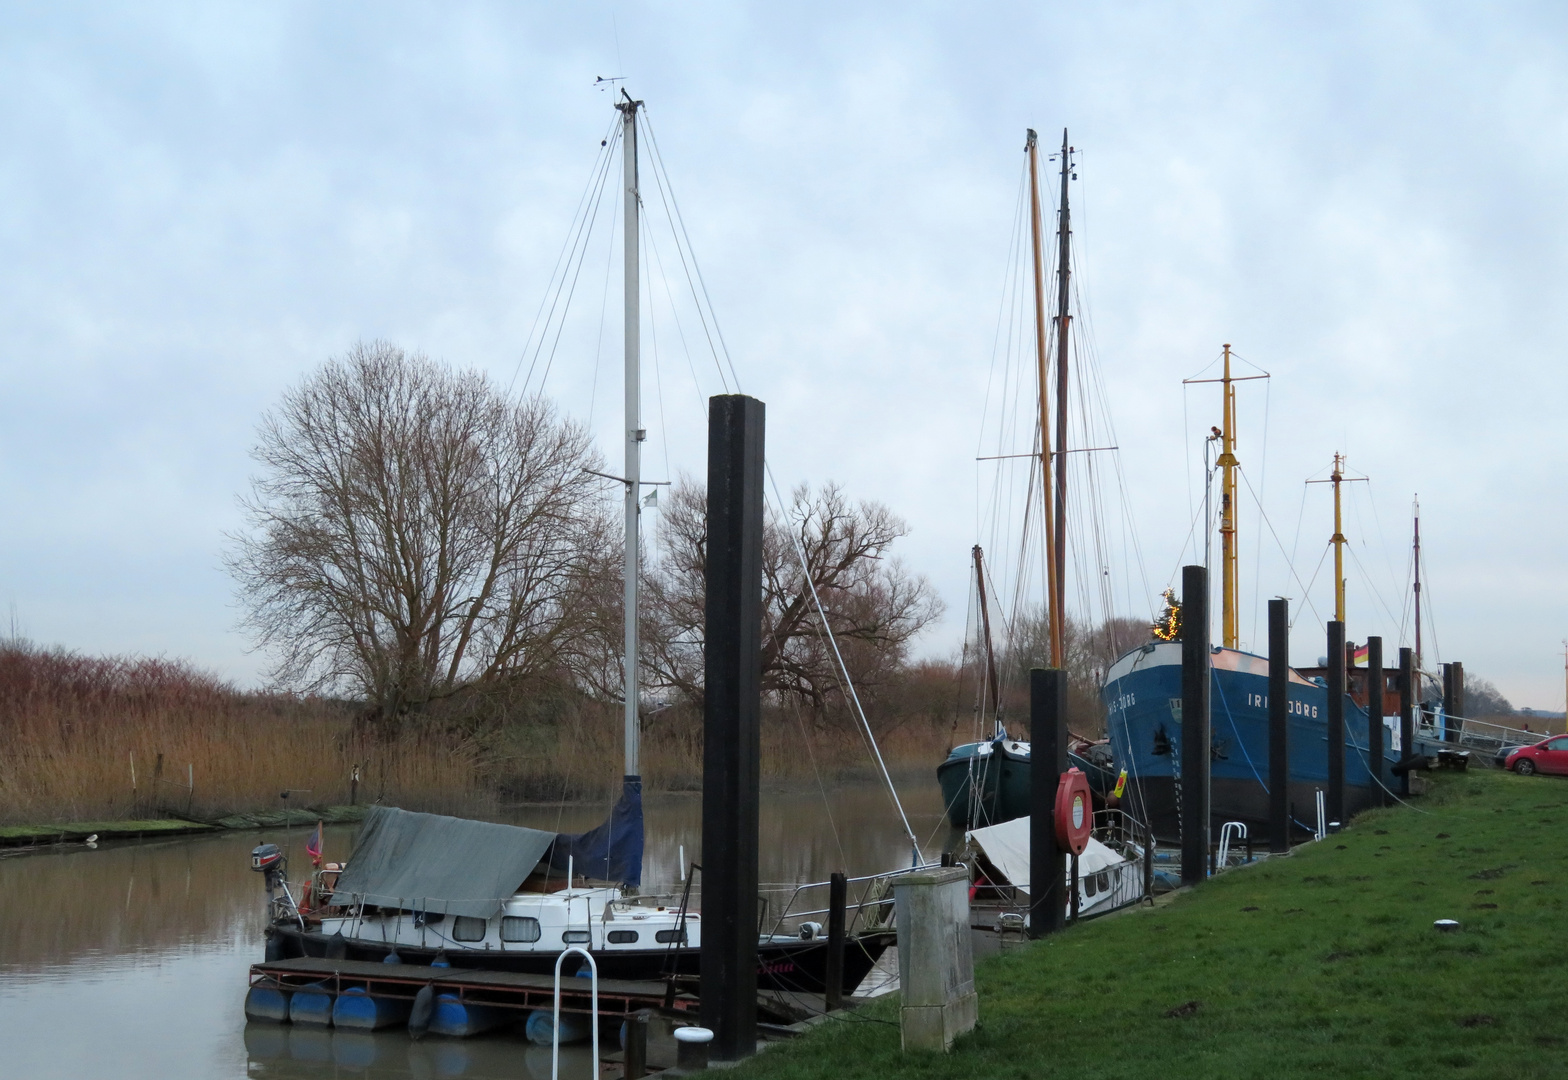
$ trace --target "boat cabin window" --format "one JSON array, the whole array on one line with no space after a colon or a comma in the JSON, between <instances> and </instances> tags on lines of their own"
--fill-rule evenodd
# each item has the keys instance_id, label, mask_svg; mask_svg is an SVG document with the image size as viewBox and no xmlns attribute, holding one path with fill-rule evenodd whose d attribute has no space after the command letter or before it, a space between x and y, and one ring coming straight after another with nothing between
<instances>
[{"instance_id":1,"label":"boat cabin window","mask_svg":"<svg viewBox=\"0 0 1568 1080\"><path fill-rule=\"evenodd\" d=\"M632 930L616 930L608 932L607 941L612 944L629 944L636 943L639 939L639 935L638 931Z\"/></svg>"},{"instance_id":2,"label":"boat cabin window","mask_svg":"<svg viewBox=\"0 0 1568 1080\"><path fill-rule=\"evenodd\" d=\"M1107 892L1110 888L1110 872L1102 871L1095 876L1098 883L1098 887L1101 892Z\"/></svg>"},{"instance_id":3,"label":"boat cabin window","mask_svg":"<svg viewBox=\"0 0 1568 1080\"><path fill-rule=\"evenodd\" d=\"M686 934L684 928L676 929L658 930L654 936L658 943L664 944L673 943L686 944Z\"/></svg>"},{"instance_id":4,"label":"boat cabin window","mask_svg":"<svg viewBox=\"0 0 1568 1080\"><path fill-rule=\"evenodd\" d=\"M1099 890L1096 875L1091 874L1083 876L1082 881L1084 892L1087 897L1091 897L1096 896Z\"/></svg>"},{"instance_id":5,"label":"boat cabin window","mask_svg":"<svg viewBox=\"0 0 1568 1080\"><path fill-rule=\"evenodd\" d=\"M486 920L478 917L462 916L456 916L453 922L452 935L454 940L461 942L475 942L483 940L486 934Z\"/></svg>"},{"instance_id":6,"label":"boat cabin window","mask_svg":"<svg viewBox=\"0 0 1568 1080\"><path fill-rule=\"evenodd\" d=\"M503 916L501 923L501 941L511 943L529 943L539 941L541 936L539 919L523 916Z\"/></svg>"},{"instance_id":7,"label":"boat cabin window","mask_svg":"<svg viewBox=\"0 0 1568 1080\"><path fill-rule=\"evenodd\" d=\"M589 931L585 930L569 930L562 933L562 941L566 944L588 944L591 940L591 935Z\"/></svg>"}]
</instances>

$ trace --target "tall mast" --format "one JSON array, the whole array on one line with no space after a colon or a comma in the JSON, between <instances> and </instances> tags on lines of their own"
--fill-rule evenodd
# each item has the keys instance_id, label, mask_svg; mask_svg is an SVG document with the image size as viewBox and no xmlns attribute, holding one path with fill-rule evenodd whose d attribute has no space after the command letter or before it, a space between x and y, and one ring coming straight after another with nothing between
<instances>
[{"instance_id":1,"label":"tall mast","mask_svg":"<svg viewBox=\"0 0 1568 1080\"><path fill-rule=\"evenodd\" d=\"M1342 531L1341 496L1341 485L1344 479L1342 469L1343 460L1342 455L1335 453L1334 466L1330 479L1333 486L1334 510L1334 532L1331 538L1334 547L1335 569L1335 617L1342 625L1345 621L1345 583L1343 563L1343 547L1346 541Z\"/></svg>"},{"instance_id":2,"label":"tall mast","mask_svg":"<svg viewBox=\"0 0 1568 1080\"><path fill-rule=\"evenodd\" d=\"M992 706L999 721L1001 704L999 694L999 682L997 673L989 619L987 598L983 565L983 552L980 545L974 545L972 552L976 579L984 645L987 680Z\"/></svg>"},{"instance_id":3,"label":"tall mast","mask_svg":"<svg viewBox=\"0 0 1568 1080\"><path fill-rule=\"evenodd\" d=\"M1052 632L1053 656L1063 648L1065 624L1066 491L1067 487L1067 431L1070 317L1068 313L1070 276L1070 233L1069 180L1071 169L1071 149L1068 143L1068 132L1064 127L1061 156L1059 219L1058 224L1058 287L1056 323L1056 406L1055 513L1054 550L1056 592Z\"/></svg>"},{"instance_id":4,"label":"tall mast","mask_svg":"<svg viewBox=\"0 0 1568 1080\"><path fill-rule=\"evenodd\" d=\"M1414 614L1415 622L1414 655L1415 668L1418 672L1421 668L1422 646L1421 617L1421 561L1419 523L1419 498L1417 495L1414 506L1413 551L1414 575Z\"/></svg>"},{"instance_id":5,"label":"tall mast","mask_svg":"<svg viewBox=\"0 0 1568 1080\"><path fill-rule=\"evenodd\" d=\"M1045 328L1045 313L1042 220L1039 192L1037 134L1028 128L1026 146L1029 164L1031 207L1031 224L1034 279L1040 457L1047 577L1047 604L1051 635L1051 667L1063 668L1063 653L1061 635L1058 631L1060 601L1055 520L1053 503L1048 392L1047 342Z\"/></svg>"},{"instance_id":6,"label":"tall mast","mask_svg":"<svg viewBox=\"0 0 1568 1080\"><path fill-rule=\"evenodd\" d=\"M1236 529L1236 469L1239 463L1235 455L1236 425L1235 389L1231 375L1231 345L1224 343L1222 451L1216 463L1223 469L1220 534L1222 541L1222 643L1225 648L1234 649L1238 647L1239 580Z\"/></svg>"},{"instance_id":7,"label":"tall mast","mask_svg":"<svg viewBox=\"0 0 1568 1080\"><path fill-rule=\"evenodd\" d=\"M623 116L624 235L623 242L624 265L625 433L624 640L624 776L639 776L640 738L639 707L640 697L638 619L639 567L640 453L645 434L640 421L639 210L636 114L641 103L622 91L624 101L616 103Z\"/></svg>"}]
</instances>

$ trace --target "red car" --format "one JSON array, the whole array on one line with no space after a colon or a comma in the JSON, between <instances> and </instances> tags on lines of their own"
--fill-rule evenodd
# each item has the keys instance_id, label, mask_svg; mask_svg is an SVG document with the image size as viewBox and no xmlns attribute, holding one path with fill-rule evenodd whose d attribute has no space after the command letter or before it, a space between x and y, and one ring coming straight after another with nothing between
<instances>
[{"instance_id":1,"label":"red car","mask_svg":"<svg viewBox=\"0 0 1568 1080\"><path fill-rule=\"evenodd\" d=\"M1568 775L1568 735L1551 736L1534 745L1521 747L1511 752L1505 760L1504 767L1522 775L1530 775L1536 773Z\"/></svg>"}]
</instances>

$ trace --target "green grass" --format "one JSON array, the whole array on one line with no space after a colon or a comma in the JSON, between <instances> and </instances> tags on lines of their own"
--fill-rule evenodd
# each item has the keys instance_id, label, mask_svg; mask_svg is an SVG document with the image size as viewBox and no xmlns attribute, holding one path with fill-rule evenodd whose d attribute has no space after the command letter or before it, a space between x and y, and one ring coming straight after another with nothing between
<instances>
[{"instance_id":1,"label":"green grass","mask_svg":"<svg viewBox=\"0 0 1568 1080\"><path fill-rule=\"evenodd\" d=\"M1568 1075L1568 784L1552 778L1522 778L1490 771L1439 777L1415 810L1399 808L1362 814L1346 832L1281 859L1228 873L1169 903L1087 923L1045 941L1019 947L976 964L981 1026L946 1054L900 1052L896 996L768 1051L735 1073L737 1080L766 1077L1134 1078L1347 1076L1366 1077L1539 1077ZM1431 927L1436 918L1459 919L1461 932L1441 935Z\"/></svg>"}]
</instances>

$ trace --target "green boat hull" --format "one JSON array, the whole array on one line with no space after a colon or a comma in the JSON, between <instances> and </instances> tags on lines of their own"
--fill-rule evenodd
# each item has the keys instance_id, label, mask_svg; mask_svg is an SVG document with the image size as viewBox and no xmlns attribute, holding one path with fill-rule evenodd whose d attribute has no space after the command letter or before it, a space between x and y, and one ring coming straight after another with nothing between
<instances>
[{"instance_id":1,"label":"green boat hull","mask_svg":"<svg viewBox=\"0 0 1568 1080\"><path fill-rule=\"evenodd\" d=\"M991 741L965 744L953 749L937 771L947 818L955 828L970 829L1000 823L1030 814L1032 774L1029 744L1003 738ZM1102 801L1114 787L1116 774L1078 755L1069 753L1069 765L1086 773L1092 790Z\"/></svg>"}]
</instances>

